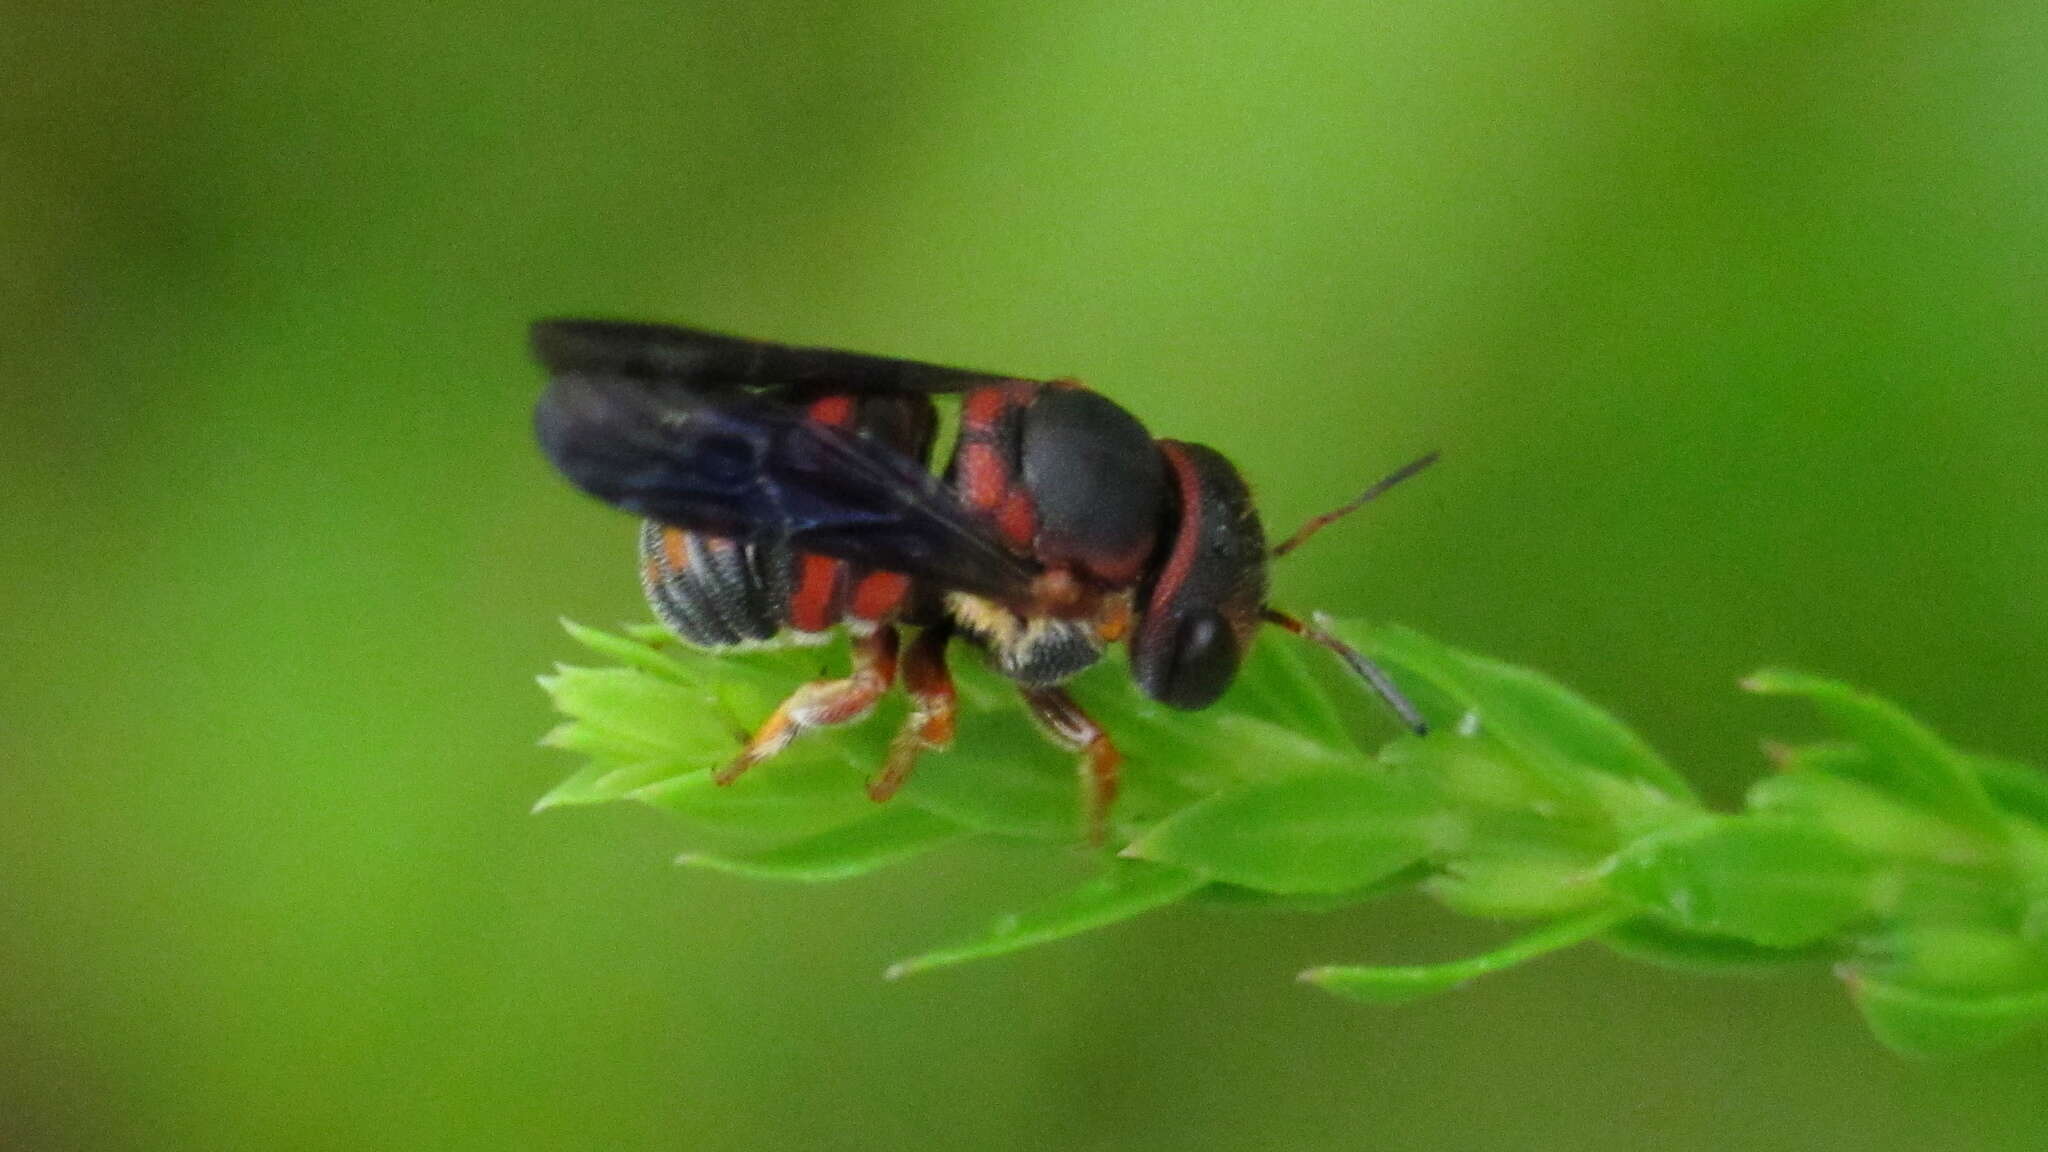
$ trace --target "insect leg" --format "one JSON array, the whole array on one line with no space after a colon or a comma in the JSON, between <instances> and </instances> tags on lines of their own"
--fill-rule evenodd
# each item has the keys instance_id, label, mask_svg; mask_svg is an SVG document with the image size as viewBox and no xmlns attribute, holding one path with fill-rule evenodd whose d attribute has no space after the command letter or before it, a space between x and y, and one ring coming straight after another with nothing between
<instances>
[{"instance_id":1,"label":"insect leg","mask_svg":"<svg viewBox=\"0 0 2048 1152\"><path fill-rule=\"evenodd\" d=\"M952 623L946 622L922 631L909 647L902 660L902 680L911 699L912 709L892 742L883 769L868 783L868 793L875 801L887 800L904 784L923 750L942 750L950 746L955 732L956 689L946 662L946 647L952 636Z\"/></svg>"},{"instance_id":2,"label":"insect leg","mask_svg":"<svg viewBox=\"0 0 2048 1152\"><path fill-rule=\"evenodd\" d=\"M852 672L844 679L807 682L788 697L750 738L738 756L713 776L718 785L731 784L749 768L783 751L796 737L809 729L850 723L866 717L895 681L899 640L894 627L882 626L852 641Z\"/></svg>"},{"instance_id":3,"label":"insect leg","mask_svg":"<svg viewBox=\"0 0 2048 1152\"><path fill-rule=\"evenodd\" d=\"M1118 771L1122 758L1106 731L1084 712L1069 693L1060 687L1025 687L1019 689L1034 719L1048 736L1062 747L1083 754L1078 766L1082 777L1085 826L1090 844L1100 845L1105 839L1108 813L1117 794Z\"/></svg>"}]
</instances>

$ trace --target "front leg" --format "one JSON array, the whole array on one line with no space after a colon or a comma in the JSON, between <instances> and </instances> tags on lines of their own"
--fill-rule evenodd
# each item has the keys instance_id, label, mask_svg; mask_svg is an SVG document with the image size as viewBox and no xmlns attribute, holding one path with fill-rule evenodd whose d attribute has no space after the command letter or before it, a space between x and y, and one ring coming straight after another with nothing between
<instances>
[{"instance_id":1,"label":"front leg","mask_svg":"<svg viewBox=\"0 0 2048 1152\"><path fill-rule=\"evenodd\" d=\"M810 729L851 723L867 716L895 681L899 638L894 628L884 625L852 641L852 672L845 679L812 681L799 687L762 724L735 759L715 774L714 781L720 785L732 784L747 769L783 751L797 736Z\"/></svg>"},{"instance_id":2,"label":"front leg","mask_svg":"<svg viewBox=\"0 0 2048 1152\"><path fill-rule=\"evenodd\" d=\"M1099 846L1105 841L1108 815L1117 794L1119 766L1122 758L1106 731L1082 710L1070 694L1060 687L1020 687L1020 691L1035 721L1052 740L1068 750L1083 753L1079 765L1083 793L1084 825L1090 843Z\"/></svg>"}]
</instances>

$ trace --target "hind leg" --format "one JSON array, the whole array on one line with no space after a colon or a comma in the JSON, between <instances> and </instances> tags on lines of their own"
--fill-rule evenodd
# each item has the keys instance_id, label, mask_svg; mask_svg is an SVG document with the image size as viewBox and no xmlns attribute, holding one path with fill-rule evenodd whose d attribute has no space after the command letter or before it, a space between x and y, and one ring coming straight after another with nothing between
<instances>
[{"instance_id":1,"label":"hind leg","mask_svg":"<svg viewBox=\"0 0 2048 1152\"><path fill-rule=\"evenodd\" d=\"M737 758L715 773L715 783L729 785L751 767L783 751L798 736L811 729L851 723L867 716L895 681L899 638L893 627L881 626L864 636L855 637L852 644L852 671L848 677L836 680L820 680L804 684L791 694L752 735Z\"/></svg>"}]
</instances>

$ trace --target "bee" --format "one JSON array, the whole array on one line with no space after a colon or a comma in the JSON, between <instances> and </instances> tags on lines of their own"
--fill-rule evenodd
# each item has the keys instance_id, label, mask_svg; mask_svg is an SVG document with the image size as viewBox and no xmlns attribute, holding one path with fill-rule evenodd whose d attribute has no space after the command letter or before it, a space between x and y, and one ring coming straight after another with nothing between
<instances>
[{"instance_id":1,"label":"bee","mask_svg":"<svg viewBox=\"0 0 2048 1152\"><path fill-rule=\"evenodd\" d=\"M1261 625L1273 625L1332 651L1419 734L1424 720L1381 668L1319 627L1268 604L1268 565L1320 529L1435 461L1434 452L1411 462L1270 550L1247 484L1225 455L1199 444L1155 437L1126 409L1075 381L1027 379L836 350L782 345L667 325L562 318L534 324L531 345L551 380L534 413L539 446L564 477L595 498L643 518L638 550L644 592L657 617L683 642L714 651L821 643L842 628L851 638L850 674L800 685L715 775L727 785L810 730L860 721L900 682L912 706L867 790L879 802L897 792L924 751L948 748L955 735L956 696L946 652L956 638L982 651L1052 741L1078 756L1087 836L1099 844L1116 792L1121 754L1063 685L1119 642L1128 644L1130 673L1144 695L1179 710L1208 708L1230 687ZM957 434L942 474L931 472L940 394L958 396Z\"/></svg>"}]
</instances>

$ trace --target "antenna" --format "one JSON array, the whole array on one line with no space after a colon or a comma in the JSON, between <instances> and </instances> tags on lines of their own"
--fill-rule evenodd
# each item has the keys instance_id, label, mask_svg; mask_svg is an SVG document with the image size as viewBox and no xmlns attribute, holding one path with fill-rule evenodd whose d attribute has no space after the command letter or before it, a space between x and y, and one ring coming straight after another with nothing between
<instances>
[{"instance_id":1,"label":"antenna","mask_svg":"<svg viewBox=\"0 0 2048 1152\"><path fill-rule=\"evenodd\" d=\"M1264 620L1334 653L1351 671L1375 690L1404 724L1419 737L1428 733L1428 724L1414 703L1404 695L1383 667L1314 623L1308 623L1269 606L1262 613ZM1412 472L1417 465L1412 465L1406 470Z\"/></svg>"},{"instance_id":2,"label":"antenna","mask_svg":"<svg viewBox=\"0 0 2048 1152\"><path fill-rule=\"evenodd\" d=\"M1397 469L1365 489L1361 494L1339 507L1312 518L1283 543L1272 549L1271 555L1275 558L1284 556L1299 546L1323 528L1347 515L1438 461L1441 453L1432 451Z\"/></svg>"}]
</instances>

